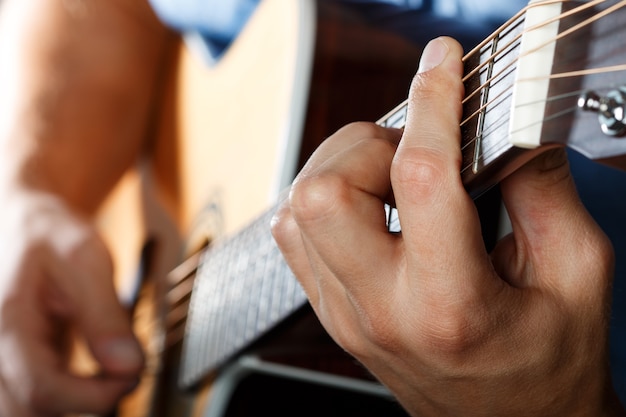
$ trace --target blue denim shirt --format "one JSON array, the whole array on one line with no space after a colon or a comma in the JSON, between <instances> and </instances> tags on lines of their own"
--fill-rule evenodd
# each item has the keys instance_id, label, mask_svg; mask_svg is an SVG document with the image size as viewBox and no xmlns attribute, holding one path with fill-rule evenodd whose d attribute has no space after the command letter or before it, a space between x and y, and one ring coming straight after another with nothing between
<instances>
[{"instance_id":1,"label":"blue denim shirt","mask_svg":"<svg viewBox=\"0 0 626 417\"><path fill-rule=\"evenodd\" d=\"M248 20L260 0L150 0L155 11L162 21L178 31L199 36L214 59L219 58ZM336 1L352 5L371 15L384 13L383 9L408 12L427 12L430 19L434 18L438 19L437 24L427 26L439 28L441 35L445 33L461 38L463 34L473 34L472 40L479 40L478 35L484 36L490 32L476 27L466 27L460 32L459 19L476 24L494 22L501 22L516 12L527 3L523 0L509 0L505 2L498 0L336 0ZM418 17L416 13L404 14L404 19ZM399 22L397 28L402 27ZM420 17L426 17L422 13ZM423 36L429 36L428 32Z\"/></svg>"}]
</instances>

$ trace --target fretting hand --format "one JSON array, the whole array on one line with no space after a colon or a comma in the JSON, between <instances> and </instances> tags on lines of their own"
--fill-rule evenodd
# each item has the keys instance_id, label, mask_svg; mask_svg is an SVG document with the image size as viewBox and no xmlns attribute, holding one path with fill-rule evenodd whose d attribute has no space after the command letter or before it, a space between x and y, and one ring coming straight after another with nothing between
<instances>
[{"instance_id":1,"label":"fretting hand","mask_svg":"<svg viewBox=\"0 0 626 417\"><path fill-rule=\"evenodd\" d=\"M408 120L404 133L364 123L353 124L339 131L319 148L296 179L290 197L274 219L273 232L292 269L301 282L317 315L331 336L387 385L406 409L415 416L595 416L617 414L620 410L613 397L608 369L607 328L613 261L611 244L579 202L563 150L548 151L502 182L503 198L512 220L513 233L502 240L490 255L484 248L475 206L463 187L460 176L460 119L463 93L461 47L451 39L441 38L429 43L410 91ZM386 232L384 203L394 200L403 230L399 236Z\"/></svg>"}]
</instances>

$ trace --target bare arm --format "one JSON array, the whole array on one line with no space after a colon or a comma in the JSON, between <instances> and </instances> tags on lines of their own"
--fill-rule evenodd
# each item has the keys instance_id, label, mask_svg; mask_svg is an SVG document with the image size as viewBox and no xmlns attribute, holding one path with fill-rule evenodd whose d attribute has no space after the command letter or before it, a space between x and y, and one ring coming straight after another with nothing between
<instances>
[{"instance_id":1,"label":"bare arm","mask_svg":"<svg viewBox=\"0 0 626 417\"><path fill-rule=\"evenodd\" d=\"M146 1L98 0L56 0L43 2L34 0L5 0L0 25L0 89L0 145L4 179L31 187L48 190L61 195L82 211L91 213L106 193L138 154L146 137L145 129L150 113L164 48L168 33L157 20Z\"/></svg>"},{"instance_id":2,"label":"bare arm","mask_svg":"<svg viewBox=\"0 0 626 417\"><path fill-rule=\"evenodd\" d=\"M4 0L0 24L0 242L3 258L0 271L0 414L23 417L64 414L70 412L102 413L110 409L122 395L134 387L143 364L142 352L131 330L129 318L118 302L112 280L112 266L108 252L89 219L111 188L142 150L164 51L169 35L156 19L145 0ZM62 342L64 333L70 327L74 328L86 341L99 366L98 375L80 376L68 370Z\"/></svg>"}]
</instances>

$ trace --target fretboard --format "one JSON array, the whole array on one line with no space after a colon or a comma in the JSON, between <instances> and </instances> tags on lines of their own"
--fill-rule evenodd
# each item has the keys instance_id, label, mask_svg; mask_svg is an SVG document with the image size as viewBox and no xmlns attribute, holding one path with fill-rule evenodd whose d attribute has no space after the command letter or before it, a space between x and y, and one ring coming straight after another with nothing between
<instances>
[{"instance_id":1,"label":"fretboard","mask_svg":"<svg viewBox=\"0 0 626 417\"><path fill-rule=\"evenodd\" d=\"M195 280L185 336L180 379L183 386L190 386L271 329L306 303L306 295L288 267L271 235L270 224L274 209L267 212L230 240L218 244L206 251L201 261Z\"/></svg>"},{"instance_id":2,"label":"fretboard","mask_svg":"<svg viewBox=\"0 0 626 417\"><path fill-rule=\"evenodd\" d=\"M277 207L273 207L235 237L212 245L204 254L194 283L183 346L180 380L183 387L193 386L203 378L306 304L306 296L286 264L271 235L270 220ZM512 145L509 140L511 113L515 107L511 86L517 82L517 64L522 47L520 40L527 29L525 25L526 12L522 11L465 58L465 95L463 120L461 124L462 180L471 196L477 196L532 157L532 152ZM576 2L563 2L564 14L577 7L583 11L579 20L603 13L614 15L612 29L593 36L601 45L615 45L612 50L620 52L619 63L623 65L625 52L622 46L623 12L619 17L611 9L624 10L625 1L604 1ZM403 103L377 122L382 126L400 128L404 126L407 114L407 103ZM554 120L562 114L571 114L578 97L551 91L557 97L567 97L568 101L556 108L547 118ZM580 49L576 41L569 44L570 51L550 69L562 73L572 69L575 64L567 59ZM602 54L594 63L589 57L583 64L614 65L615 55ZM619 152L626 153L626 142L622 142ZM549 107L556 101L543 97Z\"/></svg>"}]
</instances>

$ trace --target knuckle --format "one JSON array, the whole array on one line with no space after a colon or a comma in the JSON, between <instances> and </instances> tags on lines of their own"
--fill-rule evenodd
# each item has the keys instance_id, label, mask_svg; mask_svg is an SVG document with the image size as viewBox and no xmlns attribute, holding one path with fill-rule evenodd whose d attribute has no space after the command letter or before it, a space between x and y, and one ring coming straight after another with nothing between
<instances>
[{"instance_id":1,"label":"knuckle","mask_svg":"<svg viewBox=\"0 0 626 417\"><path fill-rule=\"evenodd\" d=\"M365 339L379 351L385 352L389 354L399 354L404 344L405 337L402 333L401 328L397 320L397 316L391 309L384 305L376 304L376 305L365 306L365 308L358 308L359 312L361 331Z\"/></svg>"},{"instance_id":2,"label":"knuckle","mask_svg":"<svg viewBox=\"0 0 626 417\"><path fill-rule=\"evenodd\" d=\"M439 356L449 360L461 360L471 351L484 340L485 329L478 320L473 318L468 312L473 310L462 309L460 308L449 311L441 311L439 308L439 312L423 323L425 327L422 331L425 336L425 341L430 351Z\"/></svg>"},{"instance_id":3,"label":"knuckle","mask_svg":"<svg viewBox=\"0 0 626 417\"><path fill-rule=\"evenodd\" d=\"M405 148L398 152L392 163L391 170L391 180L393 184L411 192L415 197L420 199L432 197L441 186L445 179L445 171L442 167L442 158L436 151L420 148L413 148L407 149Z\"/></svg>"},{"instance_id":4,"label":"knuckle","mask_svg":"<svg viewBox=\"0 0 626 417\"><path fill-rule=\"evenodd\" d=\"M349 184L342 178L332 172L302 177L294 184L290 198L290 202L293 216L298 224L312 222L332 216L335 211L347 197L349 192Z\"/></svg>"},{"instance_id":5,"label":"knuckle","mask_svg":"<svg viewBox=\"0 0 626 417\"><path fill-rule=\"evenodd\" d=\"M386 352L394 354L399 352L401 349L402 343L397 327L391 321L383 319L381 316L377 318L368 320L364 326L363 330L368 340L372 343L379 349Z\"/></svg>"},{"instance_id":6,"label":"knuckle","mask_svg":"<svg viewBox=\"0 0 626 417\"><path fill-rule=\"evenodd\" d=\"M358 326L346 316L341 314L336 314L327 310L325 300L321 296L317 313L320 320L326 330L336 343L349 353L359 359L361 359L370 355L368 346L363 337Z\"/></svg>"},{"instance_id":7,"label":"knuckle","mask_svg":"<svg viewBox=\"0 0 626 417\"><path fill-rule=\"evenodd\" d=\"M271 221L271 233L275 240L280 244L286 243L291 240L297 230L297 226L294 221L288 204L283 203L274 214Z\"/></svg>"},{"instance_id":8,"label":"knuckle","mask_svg":"<svg viewBox=\"0 0 626 417\"><path fill-rule=\"evenodd\" d=\"M387 131L382 127L370 122L357 121L350 123L341 129L339 130L350 134L350 136L354 137L369 138L378 137L385 134L383 133Z\"/></svg>"}]
</instances>

